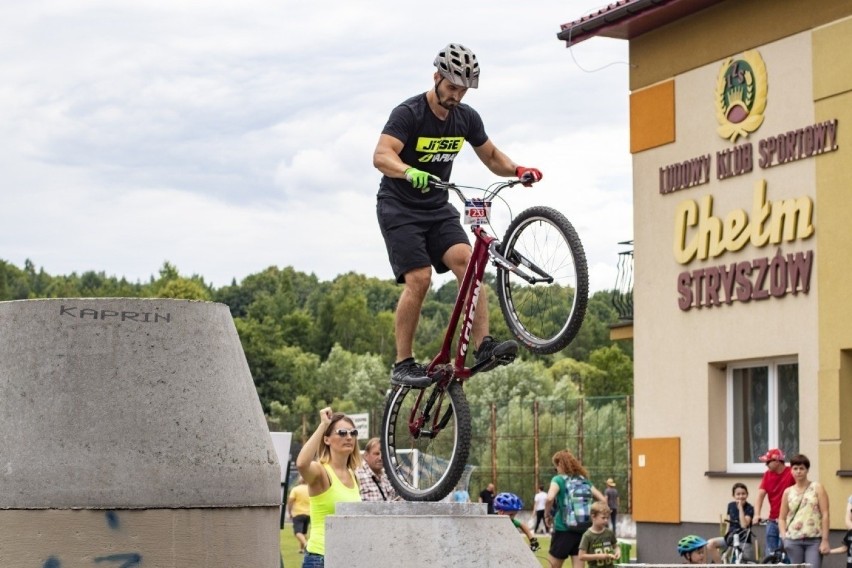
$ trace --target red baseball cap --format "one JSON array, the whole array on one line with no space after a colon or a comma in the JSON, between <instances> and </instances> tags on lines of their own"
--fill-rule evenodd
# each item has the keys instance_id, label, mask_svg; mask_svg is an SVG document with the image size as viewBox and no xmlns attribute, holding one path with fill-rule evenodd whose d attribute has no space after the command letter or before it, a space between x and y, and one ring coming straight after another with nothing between
<instances>
[{"instance_id":1,"label":"red baseball cap","mask_svg":"<svg viewBox=\"0 0 852 568\"><path fill-rule=\"evenodd\" d=\"M785 458L785 455L780 449L774 448L769 450L763 455L758 458L762 462L768 462L776 460L784 462Z\"/></svg>"}]
</instances>

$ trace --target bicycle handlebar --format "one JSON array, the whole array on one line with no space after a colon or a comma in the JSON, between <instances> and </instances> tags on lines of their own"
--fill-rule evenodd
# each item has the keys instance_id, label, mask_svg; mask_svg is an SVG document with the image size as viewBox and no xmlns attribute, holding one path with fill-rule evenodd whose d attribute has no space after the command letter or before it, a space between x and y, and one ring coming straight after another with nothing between
<instances>
[{"instance_id":1,"label":"bicycle handlebar","mask_svg":"<svg viewBox=\"0 0 852 568\"><path fill-rule=\"evenodd\" d=\"M504 181L496 182L486 188L459 185L449 181L444 181L437 178L430 179L428 183L430 187L441 190L453 191L464 201L467 199L461 189L470 189L486 191L489 200L494 197L502 190L520 184L531 184L536 182L529 176L524 175L520 178L516 178Z\"/></svg>"}]
</instances>

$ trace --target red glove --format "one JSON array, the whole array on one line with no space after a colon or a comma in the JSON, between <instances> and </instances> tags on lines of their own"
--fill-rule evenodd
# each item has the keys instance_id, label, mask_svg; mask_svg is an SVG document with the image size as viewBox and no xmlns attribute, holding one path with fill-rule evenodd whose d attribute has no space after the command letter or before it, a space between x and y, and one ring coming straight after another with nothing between
<instances>
[{"instance_id":1,"label":"red glove","mask_svg":"<svg viewBox=\"0 0 852 568\"><path fill-rule=\"evenodd\" d=\"M518 166L515 171L515 176L522 180L525 187L531 187L533 183L540 181L543 177L541 172L535 168L529 168Z\"/></svg>"}]
</instances>

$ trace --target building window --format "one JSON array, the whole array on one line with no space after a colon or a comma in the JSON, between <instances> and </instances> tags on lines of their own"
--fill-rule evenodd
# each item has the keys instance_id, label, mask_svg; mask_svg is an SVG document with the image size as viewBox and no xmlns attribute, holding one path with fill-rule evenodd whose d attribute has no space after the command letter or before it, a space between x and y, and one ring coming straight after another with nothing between
<instances>
[{"instance_id":1,"label":"building window","mask_svg":"<svg viewBox=\"0 0 852 568\"><path fill-rule=\"evenodd\" d=\"M798 365L797 360L783 359L744 364L730 364L727 371L727 393L728 471L739 472L762 471L764 466L757 459L770 448L779 448L789 456L799 452L799 420Z\"/></svg>"}]
</instances>

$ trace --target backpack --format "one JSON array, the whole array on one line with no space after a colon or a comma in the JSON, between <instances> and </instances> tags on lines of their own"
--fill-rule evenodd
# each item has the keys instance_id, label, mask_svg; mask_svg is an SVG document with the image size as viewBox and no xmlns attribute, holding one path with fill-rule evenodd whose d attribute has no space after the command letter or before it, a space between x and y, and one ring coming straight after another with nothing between
<instances>
[{"instance_id":1,"label":"backpack","mask_svg":"<svg viewBox=\"0 0 852 568\"><path fill-rule=\"evenodd\" d=\"M564 485L562 509L564 522L570 529L584 531L591 526L591 506L594 501L591 482L583 476L573 476L561 475L561 480Z\"/></svg>"}]
</instances>

